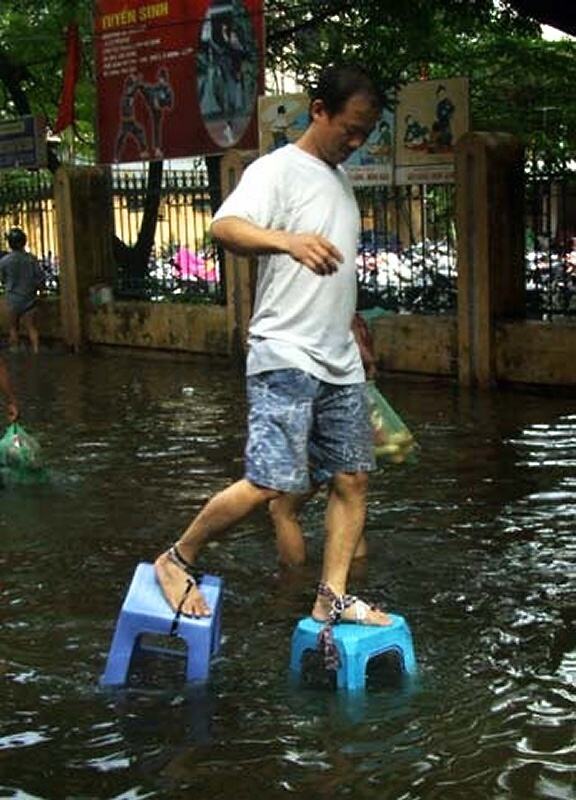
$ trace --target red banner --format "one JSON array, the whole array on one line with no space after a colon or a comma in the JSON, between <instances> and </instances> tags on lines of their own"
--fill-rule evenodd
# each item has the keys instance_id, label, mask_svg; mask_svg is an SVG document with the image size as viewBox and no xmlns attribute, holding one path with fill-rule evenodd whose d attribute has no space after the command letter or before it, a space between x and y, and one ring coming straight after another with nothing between
<instances>
[{"instance_id":1,"label":"red banner","mask_svg":"<svg viewBox=\"0 0 576 800\"><path fill-rule=\"evenodd\" d=\"M105 163L185 157L223 152L226 148L255 149L258 143L257 118L257 96L263 92L263 0L163 0L157 3L138 0L97 0L96 23L96 62L98 102L99 161Z\"/></svg>"},{"instance_id":2,"label":"red banner","mask_svg":"<svg viewBox=\"0 0 576 800\"><path fill-rule=\"evenodd\" d=\"M77 23L69 23L66 34L66 59L63 78L63 86L59 101L57 118L53 127L53 132L58 133L74 122L75 100L75 89L80 69L80 43L78 27Z\"/></svg>"}]
</instances>

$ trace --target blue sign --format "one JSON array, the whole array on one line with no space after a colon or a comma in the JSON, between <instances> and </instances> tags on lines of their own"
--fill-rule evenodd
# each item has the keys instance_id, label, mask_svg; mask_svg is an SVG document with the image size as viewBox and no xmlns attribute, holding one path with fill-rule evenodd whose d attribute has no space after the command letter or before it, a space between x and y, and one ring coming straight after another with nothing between
<instances>
[{"instance_id":1,"label":"blue sign","mask_svg":"<svg viewBox=\"0 0 576 800\"><path fill-rule=\"evenodd\" d=\"M38 116L24 116L16 119L0 121L0 169L19 167L26 168L35 168L47 166L47 152L45 128L45 122L43 118Z\"/></svg>"}]
</instances>

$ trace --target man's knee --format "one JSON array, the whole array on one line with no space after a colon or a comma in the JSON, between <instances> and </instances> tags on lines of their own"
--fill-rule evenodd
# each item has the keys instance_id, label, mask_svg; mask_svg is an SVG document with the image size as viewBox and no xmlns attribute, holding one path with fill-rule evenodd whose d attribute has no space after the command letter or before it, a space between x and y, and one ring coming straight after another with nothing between
<instances>
[{"instance_id":1,"label":"man's knee","mask_svg":"<svg viewBox=\"0 0 576 800\"><path fill-rule=\"evenodd\" d=\"M256 484L246 478L246 481L254 492L259 496L259 500L263 503L268 503L269 505L279 498L284 494L281 491Z\"/></svg>"},{"instance_id":2,"label":"man's knee","mask_svg":"<svg viewBox=\"0 0 576 800\"><path fill-rule=\"evenodd\" d=\"M338 494L344 497L360 496L365 497L368 489L368 474L364 472L360 472L348 473L343 472L335 474L332 484L332 490Z\"/></svg>"},{"instance_id":3,"label":"man's knee","mask_svg":"<svg viewBox=\"0 0 576 800\"><path fill-rule=\"evenodd\" d=\"M268 502L268 510L271 517L274 522L280 519L292 518L296 518L297 515L296 510L293 505L289 501L289 496L284 493L277 493L277 495Z\"/></svg>"}]
</instances>

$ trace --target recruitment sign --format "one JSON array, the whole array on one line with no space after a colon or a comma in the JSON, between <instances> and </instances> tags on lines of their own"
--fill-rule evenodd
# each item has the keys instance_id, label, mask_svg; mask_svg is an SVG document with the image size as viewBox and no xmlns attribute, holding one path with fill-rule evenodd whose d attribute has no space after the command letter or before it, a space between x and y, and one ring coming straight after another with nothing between
<instances>
[{"instance_id":1,"label":"recruitment sign","mask_svg":"<svg viewBox=\"0 0 576 800\"><path fill-rule=\"evenodd\" d=\"M263 23L262 0L163 0L157 3L139 0L96 0L96 71L97 75L99 160L104 163L184 157L222 152L229 147L252 149L258 147L257 98L263 87Z\"/></svg>"}]
</instances>

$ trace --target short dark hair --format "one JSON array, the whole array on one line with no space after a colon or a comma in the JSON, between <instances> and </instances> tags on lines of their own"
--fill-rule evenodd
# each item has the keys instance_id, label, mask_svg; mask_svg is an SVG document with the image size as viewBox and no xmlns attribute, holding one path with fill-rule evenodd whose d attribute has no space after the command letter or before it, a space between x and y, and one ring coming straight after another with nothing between
<instances>
[{"instance_id":1,"label":"short dark hair","mask_svg":"<svg viewBox=\"0 0 576 800\"><path fill-rule=\"evenodd\" d=\"M316 84L310 91L310 101L321 99L327 112L331 116L340 113L352 95L363 94L372 99L375 108L381 109L384 104L382 95L376 87L372 78L366 70L359 66L352 65L336 66L332 65L323 69Z\"/></svg>"},{"instance_id":2,"label":"short dark hair","mask_svg":"<svg viewBox=\"0 0 576 800\"><path fill-rule=\"evenodd\" d=\"M12 227L5 236L11 249L16 250L23 249L27 242L27 238L24 232L21 228L17 227Z\"/></svg>"}]
</instances>

